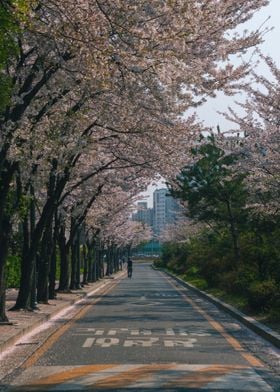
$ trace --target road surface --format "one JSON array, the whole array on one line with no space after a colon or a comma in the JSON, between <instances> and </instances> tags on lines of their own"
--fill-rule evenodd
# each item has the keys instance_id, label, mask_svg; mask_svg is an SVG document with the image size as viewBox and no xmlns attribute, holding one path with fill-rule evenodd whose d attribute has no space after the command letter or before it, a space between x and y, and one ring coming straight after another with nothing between
<instances>
[{"instance_id":1,"label":"road surface","mask_svg":"<svg viewBox=\"0 0 280 392\"><path fill-rule=\"evenodd\" d=\"M226 391L261 392L280 391L280 379L276 369L272 367L270 361L273 348L267 344L232 318L197 296L161 272L153 270L149 264L135 264L132 279L124 277L101 297L96 294L87 299L76 317L62 326L16 371L10 375L8 391L139 391L143 392L160 391Z\"/></svg>"}]
</instances>

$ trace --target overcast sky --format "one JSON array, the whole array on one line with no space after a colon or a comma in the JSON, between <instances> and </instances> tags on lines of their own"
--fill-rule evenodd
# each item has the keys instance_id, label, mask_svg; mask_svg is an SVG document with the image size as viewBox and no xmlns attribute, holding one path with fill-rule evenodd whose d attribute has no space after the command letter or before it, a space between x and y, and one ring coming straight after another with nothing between
<instances>
[{"instance_id":1,"label":"overcast sky","mask_svg":"<svg viewBox=\"0 0 280 392\"><path fill-rule=\"evenodd\" d=\"M269 27L273 27L273 30L265 35L264 39L265 39L264 43L259 47L265 55L270 55L280 68L280 0L270 0L270 4L255 15L253 19L249 21L245 26L241 26L241 31L246 28L249 29L258 29L265 21L265 26ZM206 125L214 128L219 124L222 130L226 131L230 129L233 125L216 112L218 111L225 112L229 106L234 106L234 100L240 100L237 98L242 98L242 94L238 97L226 97L222 94L219 94L216 99L211 99L198 110L199 117ZM164 183L160 183L156 186L152 184L144 194L147 195L147 200L150 208L152 206L152 194L155 188L165 187ZM259 66L259 72L266 73L267 71L265 67Z\"/></svg>"}]
</instances>

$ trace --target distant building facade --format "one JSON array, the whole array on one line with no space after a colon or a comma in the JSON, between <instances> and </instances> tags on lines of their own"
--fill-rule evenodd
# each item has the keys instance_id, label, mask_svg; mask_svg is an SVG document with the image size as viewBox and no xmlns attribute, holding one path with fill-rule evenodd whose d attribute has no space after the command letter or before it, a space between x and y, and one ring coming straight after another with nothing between
<instances>
[{"instance_id":1,"label":"distant building facade","mask_svg":"<svg viewBox=\"0 0 280 392\"><path fill-rule=\"evenodd\" d=\"M154 234L158 236L165 229L166 225L175 223L179 212L180 212L181 208L178 202L171 196L169 192L165 187L161 189L157 189L153 194L153 203L154 217L153 228Z\"/></svg>"},{"instance_id":2,"label":"distant building facade","mask_svg":"<svg viewBox=\"0 0 280 392\"><path fill-rule=\"evenodd\" d=\"M132 214L132 220L135 221L141 222L151 227L153 227L153 210L152 208L148 208L148 206L147 202L138 202L137 205L137 210L136 212Z\"/></svg>"},{"instance_id":3,"label":"distant building facade","mask_svg":"<svg viewBox=\"0 0 280 392\"><path fill-rule=\"evenodd\" d=\"M137 202L137 210L132 216L132 220L142 222L147 225L151 227L155 236L158 237L168 224L172 224L176 222L177 217L181 209L179 203L171 196L166 188L154 190L153 197L153 208L148 208L147 202Z\"/></svg>"}]
</instances>

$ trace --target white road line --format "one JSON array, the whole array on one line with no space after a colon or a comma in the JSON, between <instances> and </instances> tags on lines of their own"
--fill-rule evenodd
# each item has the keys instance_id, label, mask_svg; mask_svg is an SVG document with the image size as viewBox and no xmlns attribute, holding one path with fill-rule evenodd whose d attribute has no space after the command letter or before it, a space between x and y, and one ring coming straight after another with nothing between
<instances>
[{"instance_id":1,"label":"white road line","mask_svg":"<svg viewBox=\"0 0 280 392\"><path fill-rule=\"evenodd\" d=\"M167 347L178 347L193 348L195 343L197 342L197 339L193 338L189 338L185 340L164 340L164 346Z\"/></svg>"},{"instance_id":2,"label":"white road line","mask_svg":"<svg viewBox=\"0 0 280 392\"><path fill-rule=\"evenodd\" d=\"M134 346L141 347L151 347L156 344L159 340L159 338L151 338L147 340L134 339L132 340L125 340L124 344L122 345L125 347L136 347Z\"/></svg>"}]
</instances>

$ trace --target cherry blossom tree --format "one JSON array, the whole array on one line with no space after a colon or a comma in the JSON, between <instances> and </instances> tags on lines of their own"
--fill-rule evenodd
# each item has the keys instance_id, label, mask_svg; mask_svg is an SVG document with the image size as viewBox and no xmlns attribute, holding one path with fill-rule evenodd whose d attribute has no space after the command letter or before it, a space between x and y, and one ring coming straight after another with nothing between
<instances>
[{"instance_id":1,"label":"cherry blossom tree","mask_svg":"<svg viewBox=\"0 0 280 392\"><path fill-rule=\"evenodd\" d=\"M84 182L109 168L117 172L133 167L132 172L128 171L126 181L137 176L144 178L151 177L157 171L163 174L171 172L171 168L179 164L185 146L195 135L196 126L192 117L183 122L177 118L185 110L200 103L219 90L230 91L236 81L248 71L247 65L233 67L229 61L229 55L238 54L261 41L261 32L248 32L241 36L234 33L236 27L247 20L261 7L267 4L266 0L189 1L171 1L164 4L159 0L150 5L143 1L131 1L128 5L126 1L74 0L58 1L40 0L33 5L23 33L18 36L19 53L15 61L8 64L6 73L12 80L10 101L1 117L0 177L1 175L0 244L4 239L6 220L10 226L10 215L7 210L12 192L30 198L30 212L25 217L26 237L24 245L21 291L15 308L29 307L34 278L35 258L47 229L53 225L58 206L76 189ZM77 176L77 171L83 158L92 156L89 162L94 162L92 169ZM5 260L3 256L0 266L4 271ZM39 199L39 213L35 208ZM78 180L73 184L74 175Z\"/></svg>"},{"instance_id":2,"label":"cherry blossom tree","mask_svg":"<svg viewBox=\"0 0 280 392\"><path fill-rule=\"evenodd\" d=\"M279 139L280 115L279 103L280 99L279 89L280 81L280 72L276 65L271 58L262 56L262 57L271 73L269 78L260 75L255 72L252 74L253 79L250 84L244 84L244 90L247 94L247 98L245 103L239 103L244 112L241 114L236 112L232 109L225 115L228 119L234 122L238 127L233 131L240 136L234 138L235 142L231 147L243 155L242 164L239 169L248 171L248 186L254 197L252 197L250 207L258 213L263 213L271 216L279 214L279 202L278 197L280 184L279 179L280 137Z\"/></svg>"}]
</instances>

